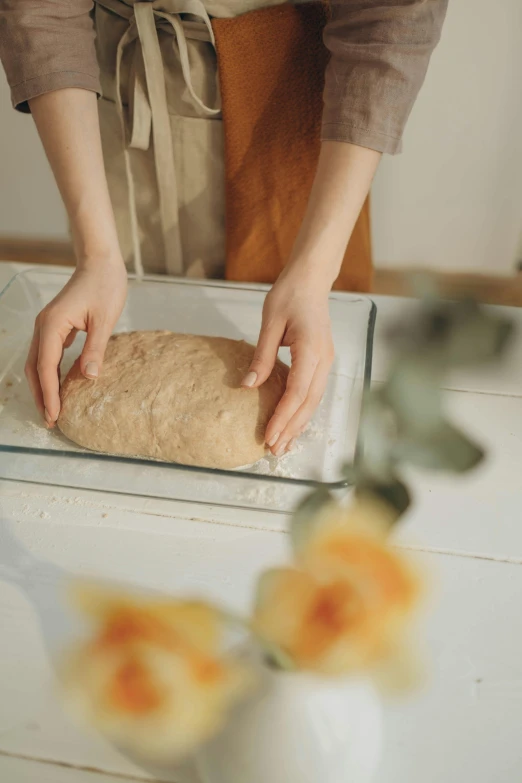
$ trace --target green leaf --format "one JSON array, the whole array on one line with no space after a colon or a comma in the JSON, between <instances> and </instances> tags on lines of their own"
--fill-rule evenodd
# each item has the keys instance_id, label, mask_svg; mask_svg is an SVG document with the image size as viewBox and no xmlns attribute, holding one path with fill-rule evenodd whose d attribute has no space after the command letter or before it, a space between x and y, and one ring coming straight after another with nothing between
<instances>
[{"instance_id":1,"label":"green leaf","mask_svg":"<svg viewBox=\"0 0 522 783\"><path fill-rule=\"evenodd\" d=\"M291 540L294 551L298 551L307 540L314 529L320 514L326 507L334 502L333 497L326 487L319 486L302 501L297 507L292 516L290 526L290 532Z\"/></svg>"},{"instance_id":2,"label":"green leaf","mask_svg":"<svg viewBox=\"0 0 522 783\"><path fill-rule=\"evenodd\" d=\"M381 389L370 393L367 397L364 407L359 430L359 458L357 466L357 474L369 474L385 482L393 477L394 455L395 446L398 435L398 423L396 414L385 397L385 390ZM358 477L355 483L359 483Z\"/></svg>"},{"instance_id":3,"label":"green leaf","mask_svg":"<svg viewBox=\"0 0 522 783\"><path fill-rule=\"evenodd\" d=\"M364 480L357 486L355 494L358 498L371 497L385 503L396 512L395 523L405 512L411 504L411 497L408 489L405 484L396 478L388 482L382 482L369 479Z\"/></svg>"},{"instance_id":4,"label":"green leaf","mask_svg":"<svg viewBox=\"0 0 522 783\"><path fill-rule=\"evenodd\" d=\"M472 299L462 299L455 301L446 301L429 297L423 302L414 316L393 325L388 331L388 340L398 355L416 357L422 360L429 360L446 368L490 362L502 355L513 331L512 323L507 319L480 305Z\"/></svg>"},{"instance_id":5,"label":"green leaf","mask_svg":"<svg viewBox=\"0 0 522 783\"><path fill-rule=\"evenodd\" d=\"M352 462L345 462L341 467L340 476L347 481L350 486L354 485L356 483L358 472L358 467ZM360 446L357 447L360 448Z\"/></svg>"},{"instance_id":6,"label":"green leaf","mask_svg":"<svg viewBox=\"0 0 522 783\"><path fill-rule=\"evenodd\" d=\"M408 358L398 362L381 392L389 407L396 417L398 434L405 428L431 429L439 425L443 420L441 386L442 377L439 365L432 361Z\"/></svg>"},{"instance_id":7,"label":"green leaf","mask_svg":"<svg viewBox=\"0 0 522 783\"><path fill-rule=\"evenodd\" d=\"M484 456L484 451L464 434L447 422L444 421L430 432L420 434L410 433L397 444L397 453L399 460L407 462L425 469L442 470L457 473L465 472L473 468L481 462Z\"/></svg>"},{"instance_id":8,"label":"green leaf","mask_svg":"<svg viewBox=\"0 0 522 783\"><path fill-rule=\"evenodd\" d=\"M449 366L459 367L464 365L479 364L490 362L501 356L507 345L513 330L512 323L503 317L499 317L490 310L483 307L471 300L464 300L454 304L453 322L450 339L447 346L447 361Z\"/></svg>"},{"instance_id":9,"label":"green leaf","mask_svg":"<svg viewBox=\"0 0 522 783\"><path fill-rule=\"evenodd\" d=\"M296 671L297 667L295 662L288 653L280 647L260 635L253 632L256 639L263 651L267 665L272 668L287 672Z\"/></svg>"},{"instance_id":10,"label":"green leaf","mask_svg":"<svg viewBox=\"0 0 522 783\"><path fill-rule=\"evenodd\" d=\"M416 299L420 299L427 304L440 300L440 288L434 275L428 272L417 270L413 270L408 276L410 286L410 290L412 294Z\"/></svg>"}]
</instances>

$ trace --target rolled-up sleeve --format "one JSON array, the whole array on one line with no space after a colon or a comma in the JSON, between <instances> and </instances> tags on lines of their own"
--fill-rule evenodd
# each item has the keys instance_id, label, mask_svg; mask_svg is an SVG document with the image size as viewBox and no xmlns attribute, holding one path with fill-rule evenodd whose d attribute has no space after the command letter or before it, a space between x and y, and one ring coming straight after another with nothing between
<instances>
[{"instance_id":1,"label":"rolled-up sleeve","mask_svg":"<svg viewBox=\"0 0 522 783\"><path fill-rule=\"evenodd\" d=\"M447 0L331 0L330 5L331 13L324 32L325 43L331 54L325 81L322 139L349 142L392 154L400 152L402 134L415 100L424 80L431 54L439 39L447 7Z\"/></svg>"},{"instance_id":2,"label":"rolled-up sleeve","mask_svg":"<svg viewBox=\"0 0 522 783\"><path fill-rule=\"evenodd\" d=\"M93 0L0 0L0 55L11 90L12 103L19 110L29 112L28 101L41 94L68 87L77 87L100 93L99 75L95 49L94 30L92 16Z\"/></svg>"}]
</instances>

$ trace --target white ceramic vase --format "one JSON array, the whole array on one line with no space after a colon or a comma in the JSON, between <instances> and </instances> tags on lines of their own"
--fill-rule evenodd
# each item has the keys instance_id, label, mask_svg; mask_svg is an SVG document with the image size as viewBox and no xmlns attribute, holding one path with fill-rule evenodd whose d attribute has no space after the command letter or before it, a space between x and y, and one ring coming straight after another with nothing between
<instances>
[{"instance_id":1,"label":"white ceramic vase","mask_svg":"<svg viewBox=\"0 0 522 783\"><path fill-rule=\"evenodd\" d=\"M304 673L287 673L268 670L263 675L264 685L253 697L238 708L223 731L202 749L196 762L202 783L371 783L381 756L382 726L381 700L370 682L360 679L326 679Z\"/></svg>"}]
</instances>

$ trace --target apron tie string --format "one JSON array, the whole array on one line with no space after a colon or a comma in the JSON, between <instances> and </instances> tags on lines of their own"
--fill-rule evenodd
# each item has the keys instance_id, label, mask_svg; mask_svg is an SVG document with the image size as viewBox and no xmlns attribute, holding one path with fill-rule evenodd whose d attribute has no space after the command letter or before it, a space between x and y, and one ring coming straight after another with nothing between
<instances>
[{"instance_id":1,"label":"apron tie string","mask_svg":"<svg viewBox=\"0 0 522 783\"><path fill-rule=\"evenodd\" d=\"M157 25L172 32L177 42L183 77L191 98L202 113L208 116L219 116L221 109L207 106L194 90L186 37L207 40L215 47L214 36L209 16L201 0L167 0L151 2L137 2L131 7L118 0L98 0L100 5L129 20L129 25L118 43L116 63L116 99L122 127L126 173L128 188L135 270L139 278L143 275L136 206L135 187L129 153L130 148L145 150L149 149L151 134L154 145L154 157L167 273L178 275L184 273L179 221L178 194L164 70L157 30ZM125 48L134 41L140 42L136 47L132 71L133 84L129 85L129 107L132 118L130 138L127 144L127 133L121 87L121 66ZM182 22L179 16L183 12L203 19L206 29L203 36L199 25L199 32L191 36L191 22ZM169 11L162 10L167 4Z\"/></svg>"}]
</instances>

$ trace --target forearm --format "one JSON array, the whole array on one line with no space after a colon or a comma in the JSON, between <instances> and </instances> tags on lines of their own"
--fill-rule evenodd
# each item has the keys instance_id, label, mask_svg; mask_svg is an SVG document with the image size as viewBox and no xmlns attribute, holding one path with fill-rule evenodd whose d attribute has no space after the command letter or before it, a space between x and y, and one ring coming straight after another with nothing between
<instances>
[{"instance_id":1,"label":"forearm","mask_svg":"<svg viewBox=\"0 0 522 783\"><path fill-rule=\"evenodd\" d=\"M121 262L117 233L104 169L96 97L95 93L82 89L70 88L47 93L30 100L30 107L69 217L77 259L79 264Z\"/></svg>"},{"instance_id":2,"label":"forearm","mask_svg":"<svg viewBox=\"0 0 522 783\"><path fill-rule=\"evenodd\" d=\"M381 156L376 150L341 142L323 141L317 171L304 220L286 270L290 271L298 267L301 276L329 290L338 276L346 248L355 224L367 195Z\"/></svg>"}]
</instances>

